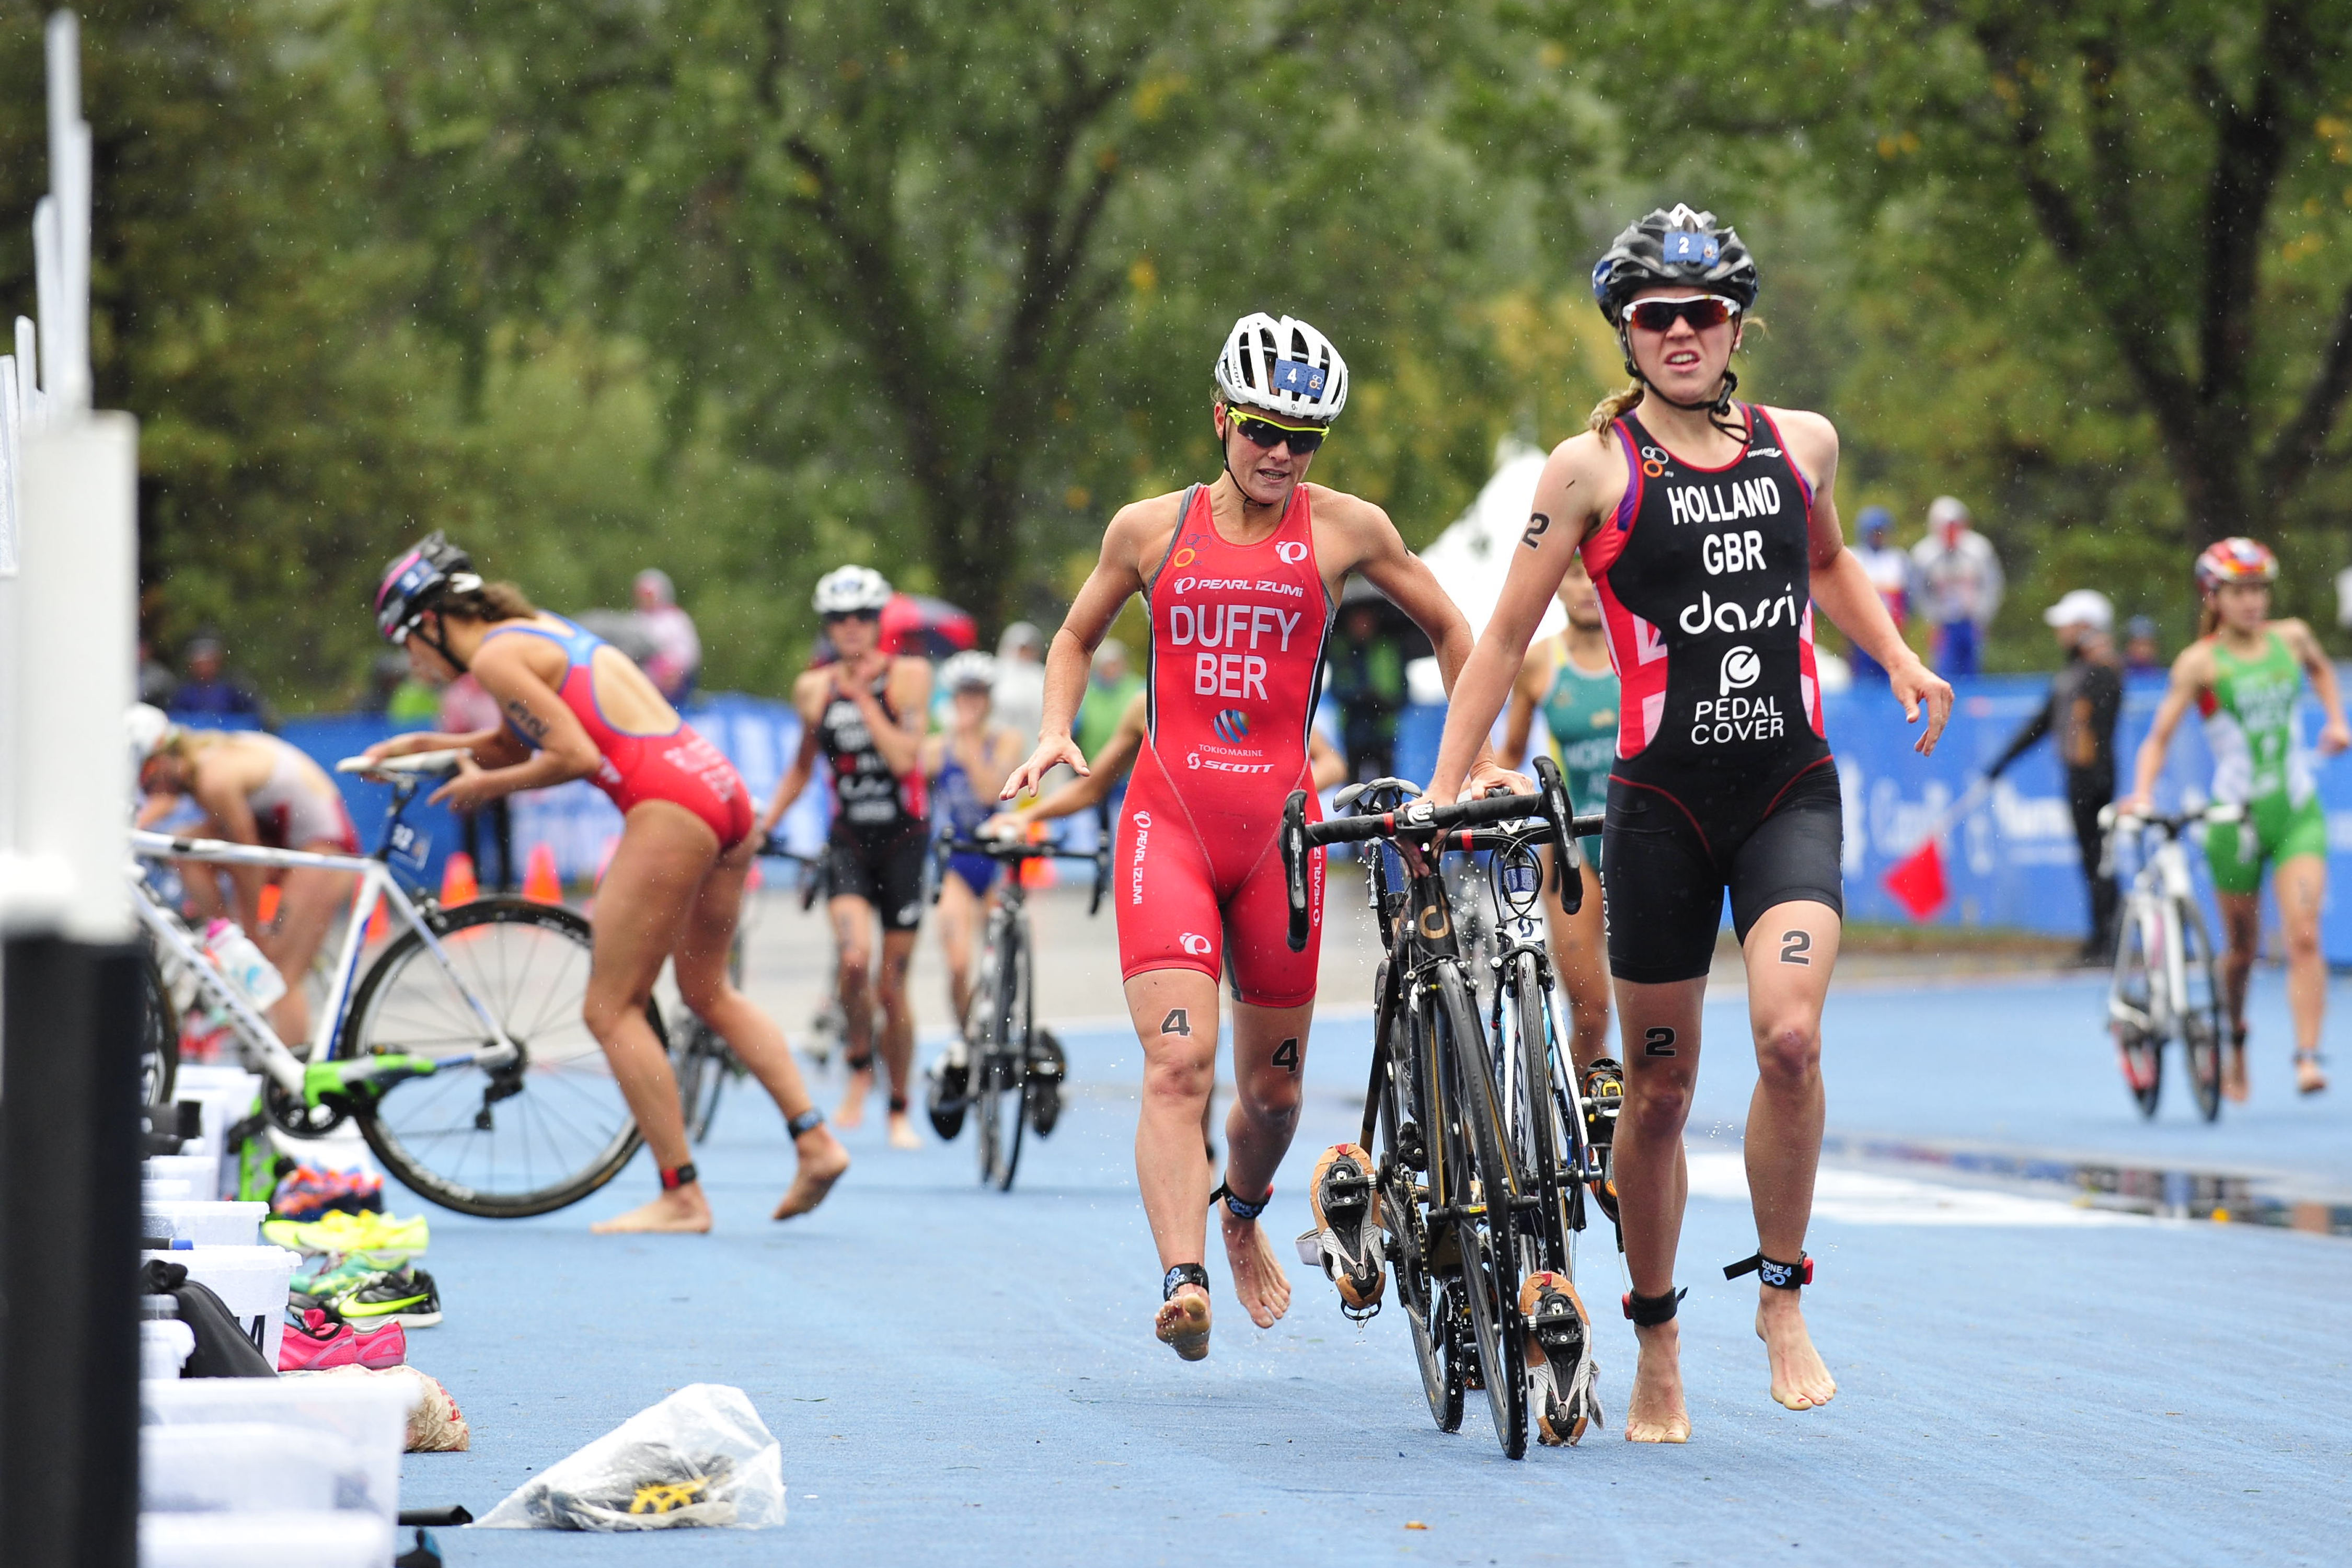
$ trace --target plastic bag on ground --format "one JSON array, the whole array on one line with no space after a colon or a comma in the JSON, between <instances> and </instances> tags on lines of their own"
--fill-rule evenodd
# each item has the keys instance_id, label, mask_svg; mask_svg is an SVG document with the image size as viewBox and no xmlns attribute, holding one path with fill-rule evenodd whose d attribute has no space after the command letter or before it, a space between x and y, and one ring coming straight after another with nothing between
<instances>
[{"instance_id":1,"label":"plastic bag on ground","mask_svg":"<svg viewBox=\"0 0 2352 1568\"><path fill-rule=\"evenodd\" d=\"M772 1527L785 1523L786 1509L779 1447L741 1390L728 1385L689 1384L563 1459L507 1497L475 1528L536 1528L620 1531L693 1526Z\"/></svg>"}]
</instances>

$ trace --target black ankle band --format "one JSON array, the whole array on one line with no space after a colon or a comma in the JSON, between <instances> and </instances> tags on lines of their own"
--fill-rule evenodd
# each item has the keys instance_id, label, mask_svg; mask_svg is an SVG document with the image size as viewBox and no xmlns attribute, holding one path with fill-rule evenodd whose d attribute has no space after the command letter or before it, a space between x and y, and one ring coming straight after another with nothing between
<instances>
[{"instance_id":1,"label":"black ankle band","mask_svg":"<svg viewBox=\"0 0 2352 1568\"><path fill-rule=\"evenodd\" d=\"M1244 1220L1255 1220L1270 1205L1273 1193L1270 1187L1264 1198L1254 1203L1240 1199L1226 1184L1222 1184L1211 1195L1210 1202L1212 1207L1222 1198L1233 1217Z\"/></svg>"},{"instance_id":2,"label":"black ankle band","mask_svg":"<svg viewBox=\"0 0 2352 1568\"><path fill-rule=\"evenodd\" d=\"M908 1097L901 1093L893 1092L887 1098L887 1108L891 1115L903 1115L908 1111L909 1104Z\"/></svg>"},{"instance_id":3,"label":"black ankle band","mask_svg":"<svg viewBox=\"0 0 2352 1568\"><path fill-rule=\"evenodd\" d=\"M863 1072L872 1070L874 1064L874 1056L869 1049L862 1058L855 1055L845 1055L845 1064L851 1071Z\"/></svg>"},{"instance_id":4,"label":"black ankle band","mask_svg":"<svg viewBox=\"0 0 2352 1568\"><path fill-rule=\"evenodd\" d=\"M663 1192L674 1191L685 1184L697 1182L698 1174L694 1164L689 1162L675 1168L659 1171L660 1183Z\"/></svg>"},{"instance_id":5,"label":"black ankle band","mask_svg":"<svg viewBox=\"0 0 2352 1568\"><path fill-rule=\"evenodd\" d=\"M1753 1272L1759 1275L1760 1283L1772 1288L1793 1291L1813 1283L1813 1260L1804 1254L1796 1264L1786 1263L1766 1258L1760 1252L1724 1268L1725 1279L1731 1279Z\"/></svg>"},{"instance_id":6,"label":"black ankle band","mask_svg":"<svg viewBox=\"0 0 2352 1568\"><path fill-rule=\"evenodd\" d=\"M1195 1263L1175 1265L1168 1268L1163 1278L1163 1300L1171 1299L1179 1289L1187 1284L1194 1285L1206 1292L1209 1288L1209 1277L1203 1265Z\"/></svg>"},{"instance_id":7,"label":"black ankle band","mask_svg":"<svg viewBox=\"0 0 2352 1568\"><path fill-rule=\"evenodd\" d=\"M824 1125L826 1118L821 1110L813 1107L799 1115L788 1119L787 1125L789 1133L795 1139Z\"/></svg>"},{"instance_id":8,"label":"black ankle band","mask_svg":"<svg viewBox=\"0 0 2352 1568\"><path fill-rule=\"evenodd\" d=\"M1638 1327L1653 1327L1673 1321L1677 1315L1679 1302L1687 1293L1687 1288L1674 1289L1656 1297L1646 1297L1629 1291L1622 1299L1624 1315Z\"/></svg>"}]
</instances>

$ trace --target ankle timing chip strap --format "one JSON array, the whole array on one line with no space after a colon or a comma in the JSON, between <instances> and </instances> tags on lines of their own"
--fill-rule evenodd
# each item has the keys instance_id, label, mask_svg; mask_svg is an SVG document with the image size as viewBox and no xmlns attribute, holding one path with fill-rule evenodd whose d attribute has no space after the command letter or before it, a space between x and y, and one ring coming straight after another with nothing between
<instances>
[{"instance_id":1,"label":"ankle timing chip strap","mask_svg":"<svg viewBox=\"0 0 2352 1568\"><path fill-rule=\"evenodd\" d=\"M1653 1327L1673 1321L1677 1314L1679 1301L1687 1294L1687 1288L1674 1289L1656 1297L1646 1297L1629 1291L1622 1298L1624 1315L1638 1327Z\"/></svg>"},{"instance_id":2,"label":"ankle timing chip strap","mask_svg":"<svg viewBox=\"0 0 2352 1568\"><path fill-rule=\"evenodd\" d=\"M1222 1198L1233 1217L1243 1220L1255 1220L1270 1205L1273 1194L1271 1187L1261 1200L1251 1202L1239 1198L1226 1184L1221 1184L1209 1198L1212 1207Z\"/></svg>"},{"instance_id":3,"label":"ankle timing chip strap","mask_svg":"<svg viewBox=\"0 0 2352 1568\"><path fill-rule=\"evenodd\" d=\"M1813 1259L1803 1254L1797 1263L1785 1263L1764 1257L1760 1252L1724 1268L1726 1279L1733 1279L1751 1272L1757 1273L1761 1283L1771 1288L1793 1291L1811 1284L1814 1277Z\"/></svg>"},{"instance_id":4,"label":"ankle timing chip strap","mask_svg":"<svg viewBox=\"0 0 2352 1568\"><path fill-rule=\"evenodd\" d=\"M673 1169L660 1170L659 1174L661 1187L665 1192L676 1190L685 1184L697 1182L698 1174L693 1163L689 1162Z\"/></svg>"},{"instance_id":5,"label":"ankle timing chip strap","mask_svg":"<svg viewBox=\"0 0 2352 1568\"><path fill-rule=\"evenodd\" d=\"M795 1139L825 1125L825 1115L821 1110L813 1107L799 1115L788 1119L787 1125L789 1133Z\"/></svg>"},{"instance_id":6,"label":"ankle timing chip strap","mask_svg":"<svg viewBox=\"0 0 2352 1568\"><path fill-rule=\"evenodd\" d=\"M1171 1299L1178 1289L1187 1284L1198 1287L1205 1293L1209 1288L1209 1277L1204 1266L1196 1263L1176 1265L1168 1268L1163 1278L1163 1300Z\"/></svg>"}]
</instances>

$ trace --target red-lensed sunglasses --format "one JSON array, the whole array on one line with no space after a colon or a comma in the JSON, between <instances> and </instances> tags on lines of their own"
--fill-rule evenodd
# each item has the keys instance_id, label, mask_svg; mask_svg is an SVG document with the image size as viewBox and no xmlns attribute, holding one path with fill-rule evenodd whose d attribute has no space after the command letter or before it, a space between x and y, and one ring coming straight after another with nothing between
<instances>
[{"instance_id":1,"label":"red-lensed sunglasses","mask_svg":"<svg viewBox=\"0 0 2352 1568\"><path fill-rule=\"evenodd\" d=\"M1650 298L1634 300L1626 306L1622 315L1625 324L1648 332L1662 334L1670 331L1677 320L1688 322L1696 331L1727 324L1738 317L1740 309L1735 302L1718 296L1703 295L1685 298Z\"/></svg>"}]
</instances>

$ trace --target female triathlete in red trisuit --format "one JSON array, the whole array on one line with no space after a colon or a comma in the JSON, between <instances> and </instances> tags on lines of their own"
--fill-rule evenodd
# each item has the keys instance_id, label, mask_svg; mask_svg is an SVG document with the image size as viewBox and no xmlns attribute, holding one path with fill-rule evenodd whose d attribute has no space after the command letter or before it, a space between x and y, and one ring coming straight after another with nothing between
<instances>
[{"instance_id":1,"label":"female triathlete in red trisuit","mask_svg":"<svg viewBox=\"0 0 2352 1568\"><path fill-rule=\"evenodd\" d=\"M1859 560L1844 548L1832 497L1839 446L1831 423L1814 414L1733 403L1730 358L1757 291L1757 269L1736 233L1680 205L1652 214L1622 234L1593 273L1596 300L1619 335L1633 384L1596 408L1590 429L1556 447L1538 483L1521 551L1450 711L1432 794L1451 800L1507 692L1537 622L1579 551L1598 587L1622 691L1617 762L1610 779L1601 870L1627 1077L1615 1147L1618 1196L1641 1358L1624 1428L1630 1440L1683 1442L1690 1430L1679 1373L1674 1266L1686 1185L1680 1142L1697 1065L1701 1005L1726 891L1744 951L1759 1079L1744 1136L1759 1248L1726 1273L1759 1275L1758 1332L1769 1350L1772 1397L1793 1410L1826 1404L1836 1386L1808 1335L1798 1294L1811 1274L1803 1251L1824 1114L1819 1056L1821 1009L1842 933L1840 795L1822 724L1811 637L1814 602L1885 668L1907 716L1928 715L1918 751L1931 750L1948 715L1952 691L1906 647Z\"/></svg>"},{"instance_id":2,"label":"female triathlete in red trisuit","mask_svg":"<svg viewBox=\"0 0 2352 1568\"><path fill-rule=\"evenodd\" d=\"M1041 742L1004 787L1004 799L1032 789L1056 764L1089 771L1070 733L1094 649L1130 595L1144 594L1151 622L1148 731L1113 837L1113 880L1127 997L1147 1060L1137 1148L1139 1185L1165 1272L1155 1332L1190 1361L1207 1354L1210 1317L1202 1208L1213 1184L1199 1130L1214 1072L1219 974L1230 973L1234 990L1236 1100L1229 1118L1222 1222L1235 1291L1259 1327L1286 1310L1290 1286L1257 1222L1295 1127L1319 949L1321 857L1313 858L1312 936L1304 953L1290 952L1277 830L1286 795L1309 784L1306 742L1322 643L1346 574L1360 570L1429 633L1449 684L1472 642L1464 618L1376 505L1303 481L1314 452L1347 399L1347 367L1330 342L1305 321L1253 314L1236 323L1217 360L1212 416L1225 464L1218 480L1129 505L1113 519L1096 567L1051 647Z\"/></svg>"},{"instance_id":3,"label":"female triathlete in red trisuit","mask_svg":"<svg viewBox=\"0 0 2352 1568\"><path fill-rule=\"evenodd\" d=\"M651 1203L593 1226L598 1231L708 1231L712 1216L691 1162L676 1079L644 1011L664 960L673 958L681 997L722 1037L776 1100L794 1138L800 1168L774 1217L786 1219L815 1206L847 1168L848 1157L812 1103L781 1029L729 981L726 965L756 842L746 788L728 760L697 734L627 658L564 618L538 611L509 584L484 584L465 554L436 532L393 563L375 598L379 629L405 650L418 677L443 685L469 670L502 708L507 727L462 735L406 734L369 748L373 759L444 748L464 748L471 757L432 800L468 811L509 794L589 777L623 810L625 827L601 884L583 1018L602 1047L661 1173L662 1193Z\"/></svg>"}]
</instances>

